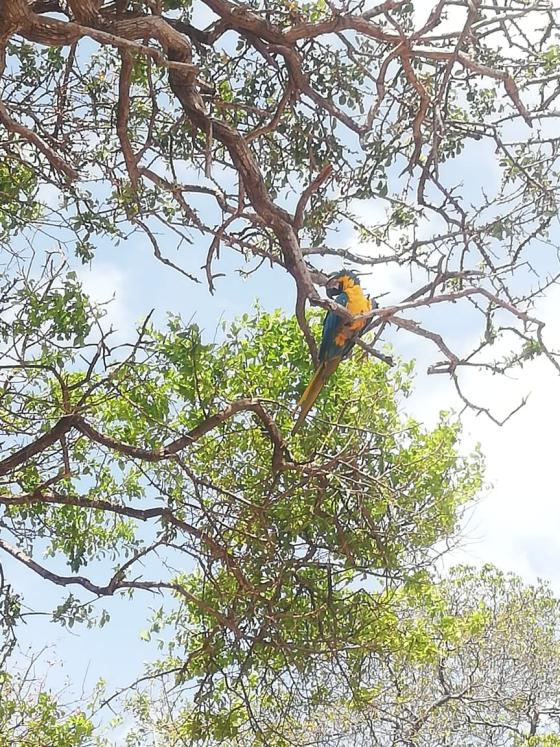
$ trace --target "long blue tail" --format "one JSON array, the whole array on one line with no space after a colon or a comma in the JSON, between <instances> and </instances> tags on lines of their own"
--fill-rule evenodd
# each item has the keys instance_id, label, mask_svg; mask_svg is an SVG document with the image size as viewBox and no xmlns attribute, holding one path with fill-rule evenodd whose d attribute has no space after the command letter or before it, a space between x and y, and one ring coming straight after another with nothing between
<instances>
[{"instance_id":1,"label":"long blue tail","mask_svg":"<svg viewBox=\"0 0 560 747\"><path fill-rule=\"evenodd\" d=\"M292 430L292 435L298 432L308 413L313 406L319 395L324 385L328 379L336 369L341 359L338 357L321 363L317 369L298 402L299 414Z\"/></svg>"}]
</instances>

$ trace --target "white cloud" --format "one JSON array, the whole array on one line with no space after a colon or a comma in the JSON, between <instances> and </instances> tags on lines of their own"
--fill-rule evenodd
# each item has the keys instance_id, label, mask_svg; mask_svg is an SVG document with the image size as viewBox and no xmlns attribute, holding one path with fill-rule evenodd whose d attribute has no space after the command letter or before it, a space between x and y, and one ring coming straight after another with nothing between
<instances>
[{"instance_id":1,"label":"white cloud","mask_svg":"<svg viewBox=\"0 0 560 747\"><path fill-rule=\"evenodd\" d=\"M476 395L496 411L505 412L524 394L531 393L526 406L501 428L482 415L477 417L472 411L464 414L465 447L480 441L487 464L486 478L492 487L474 510L465 531L465 547L447 558L446 563L468 560L472 562L493 562L507 570L513 570L530 581L540 576L550 579L556 591L560 594L560 492L558 474L558 426L560 419L559 377L557 372L549 362L542 358L520 369L516 380L496 376L486 382L482 388L475 372L469 382ZM537 311L552 324L560 315L560 292L550 294ZM557 328L550 332L550 343L560 343L560 335Z\"/></svg>"},{"instance_id":2,"label":"white cloud","mask_svg":"<svg viewBox=\"0 0 560 747\"><path fill-rule=\"evenodd\" d=\"M86 293L93 301L104 306L106 313L103 324L104 329L111 327L116 331L112 338L113 342L127 338L134 327L133 321L130 311L130 301L126 279L124 272L112 264L100 262L95 262L89 267L74 267Z\"/></svg>"},{"instance_id":3,"label":"white cloud","mask_svg":"<svg viewBox=\"0 0 560 747\"><path fill-rule=\"evenodd\" d=\"M60 190L52 184L44 183L39 185L37 196L38 196L38 200L48 207L54 210L58 210L60 205Z\"/></svg>"}]
</instances>

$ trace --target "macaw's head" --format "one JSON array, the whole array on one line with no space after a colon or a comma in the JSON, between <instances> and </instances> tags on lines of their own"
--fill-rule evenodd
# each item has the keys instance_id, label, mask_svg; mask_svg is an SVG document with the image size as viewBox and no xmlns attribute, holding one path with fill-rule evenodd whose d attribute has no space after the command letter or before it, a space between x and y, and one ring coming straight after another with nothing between
<instances>
[{"instance_id":1,"label":"macaw's head","mask_svg":"<svg viewBox=\"0 0 560 747\"><path fill-rule=\"evenodd\" d=\"M329 298L334 298L355 285L361 284L356 273L348 270L342 270L330 276L326 285L326 292Z\"/></svg>"}]
</instances>

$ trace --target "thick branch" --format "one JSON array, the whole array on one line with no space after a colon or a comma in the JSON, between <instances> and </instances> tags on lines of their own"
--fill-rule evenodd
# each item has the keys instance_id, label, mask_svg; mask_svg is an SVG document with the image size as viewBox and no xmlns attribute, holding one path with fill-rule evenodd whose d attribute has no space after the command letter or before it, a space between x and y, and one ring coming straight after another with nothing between
<instances>
[{"instance_id":1,"label":"thick branch","mask_svg":"<svg viewBox=\"0 0 560 747\"><path fill-rule=\"evenodd\" d=\"M84 508L89 508L120 515L144 522L154 518L158 518L172 525L206 545L213 558L222 560L226 566L232 573L243 589L251 591L251 586L242 572L236 559L227 549L214 540L212 536L176 516L169 507L154 507L147 509L139 509L129 506L114 504L107 500L87 498L83 496L67 495L59 493L46 493L41 490L37 490L33 493L16 496L0 496L0 503L6 506L32 505L41 504L68 505Z\"/></svg>"},{"instance_id":2,"label":"thick branch","mask_svg":"<svg viewBox=\"0 0 560 747\"><path fill-rule=\"evenodd\" d=\"M234 632L236 638L240 636L239 630L233 619L224 615L207 603L194 595L178 583L157 581L125 581L121 576L121 568L117 571L107 584L103 585L96 584L86 577L77 575L73 576L62 576L51 571L38 563L23 551L0 538L0 548L41 577L59 586L79 585L86 590L98 596L111 596L120 590L131 589L145 590L154 592L162 590L170 590L183 597L186 601L195 605L204 612L214 618L223 625Z\"/></svg>"},{"instance_id":3,"label":"thick branch","mask_svg":"<svg viewBox=\"0 0 560 747\"><path fill-rule=\"evenodd\" d=\"M300 230L303 224L303 218L305 209L310 198L324 183L332 173L333 169L332 164L326 163L316 177L311 181L302 194L298 202L294 218L294 228L296 232Z\"/></svg>"},{"instance_id":4,"label":"thick branch","mask_svg":"<svg viewBox=\"0 0 560 747\"><path fill-rule=\"evenodd\" d=\"M62 417L51 430L30 444L18 450L0 462L0 475L5 475L54 444L64 435L72 429L76 429L91 440L110 449L127 456L149 462L156 462L171 458L187 447L191 445L232 417L241 412L252 412L264 427L268 434L273 446L273 467L280 470L284 465L284 454L286 450L281 433L272 419L258 400L242 399L233 402L201 423L186 434L160 449L154 450L129 445L103 434L76 414Z\"/></svg>"},{"instance_id":5,"label":"thick branch","mask_svg":"<svg viewBox=\"0 0 560 747\"><path fill-rule=\"evenodd\" d=\"M0 101L0 121L8 131L19 135L36 147L48 160L55 170L62 172L70 181L75 181L78 177L78 172L71 166L64 161L53 148L46 143L36 132L17 122L11 117L5 105Z\"/></svg>"}]
</instances>

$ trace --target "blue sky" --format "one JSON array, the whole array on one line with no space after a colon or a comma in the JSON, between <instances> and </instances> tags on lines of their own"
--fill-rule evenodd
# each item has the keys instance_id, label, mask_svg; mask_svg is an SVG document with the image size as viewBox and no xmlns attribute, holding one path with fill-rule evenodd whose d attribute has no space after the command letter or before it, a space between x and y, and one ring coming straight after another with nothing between
<instances>
[{"instance_id":1,"label":"blue sky","mask_svg":"<svg viewBox=\"0 0 560 747\"><path fill-rule=\"evenodd\" d=\"M529 581L539 576L549 579L560 595L560 501L557 472L557 429L560 417L557 374L545 361L537 360L505 378L470 372L464 374L465 389L482 404L490 406L499 414L506 414L526 393L531 393L527 405L502 428L468 411L463 416L465 451L480 442L487 461L487 486L463 529L461 546L447 556L443 562L493 562L506 570L516 571ZM116 247L108 242L98 242L95 259L89 268L71 260L87 291L98 301L110 301L107 318L122 339L128 339L137 323L154 307L154 322L164 325L167 313L180 313L185 321L195 320L211 339L219 323L251 309L256 301L267 310L281 308L291 314L294 307L294 286L288 275L265 266L245 280L236 271L243 259L225 249L215 268L227 275L216 280L216 294L211 296L204 282L197 285L155 260L148 242L138 234ZM20 632L22 649L52 644L62 666L51 670L49 676L55 687L68 677L76 688L85 678L86 690L101 676L108 680L109 691L124 686L141 673L142 662L152 660L156 650L139 639L145 625L147 607L160 605L157 597L137 595L133 601L113 598L100 602L111 613L112 621L101 630L78 627L69 632L48 623L46 617L29 617ZM445 376L427 376L425 370L439 355L428 341L390 329L385 337L401 357L417 359L415 394L406 402L407 411L431 426L440 410L463 407ZM491 168L493 155L483 143L446 167L452 180L463 183L465 194L477 196L481 186L496 183L497 172ZM457 347L467 346L481 334L471 326L464 304L411 315L431 320ZM384 294L383 304L397 303L418 286L405 270L383 266L363 281L371 295ZM68 593L47 584L9 560L5 565L32 608L48 610ZM560 291L554 290L540 304L535 314L547 322L547 341L559 347ZM197 238L194 247L185 247L182 252L193 252L196 262L186 253L185 266L202 264L208 241ZM385 208L372 202L359 207L370 221ZM46 202L56 202L57 196L47 187L42 194ZM343 245L352 245L353 236L347 232L337 238ZM552 259L544 249L539 262L544 269ZM378 252L376 246L363 245L361 251ZM558 245L560 236L556 227L553 240ZM174 259L174 244L170 244L169 258Z\"/></svg>"},{"instance_id":2,"label":"blue sky","mask_svg":"<svg viewBox=\"0 0 560 747\"><path fill-rule=\"evenodd\" d=\"M464 434L463 449L470 450L479 440L487 460L487 487L477 504L469 513L459 548L445 558L444 566L456 562L495 562L500 567L520 573L526 580L549 577L560 594L560 550L557 540L560 521L560 508L556 475L556 425L560 420L560 402L556 393L557 377L549 365L537 360L507 379L470 372L465 375L467 389L481 403L504 415L523 396L531 391L527 406L502 428L471 412L463 414ZM168 313L180 313L186 321L194 319L211 339L221 319L230 319L252 308L257 300L265 309L281 308L292 314L294 302L293 283L283 273L265 268L244 280L234 272L242 260L226 251L221 262L228 277L218 279L216 295L210 295L205 284L197 285L154 260L147 242L136 236L117 247L100 243L96 257L89 267L72 261L87 291L100 303L113 299L107 308L107 322L115 327L117 336L127 340L138 322L154 307L156 323L164 324ZM85 678L90 687L100 675L107 679L109 691L126 685L140 674L141 664L158 652L139 638L145 626L147 608L159 606L159 598L138 594L134 601L113 599L99 603L111 613L111 622L101 630L89 630L77 626L70 633L47 623L45 618L29 618L22 634L23 645L39 646L51 642L64 666L51 672L50 677L57 684L67 676L75 686ZM429 342L405 333L389 331L386 337L401 357L417 359L415 392L406 402L406 411L431 426L441 409L462 408L449 381L444 376L427 376L425 370L438 354ZM391 267L378 270L363 280L371 294L386 293L384 304L398 302L415 287L406 270ZM425 314L455 345L465 344L465 332L476 333L465 320L463 306L440 307ZM29 572L14 568L20 588L33 607L47 609L65 596L65 591L40 582ZM560 344L560 336L554 328L560 312L560 292L550 294L538 311L548 324L549 341ZM370 214L380 209L372 204Z\"/></svg>"}]
</instances>

